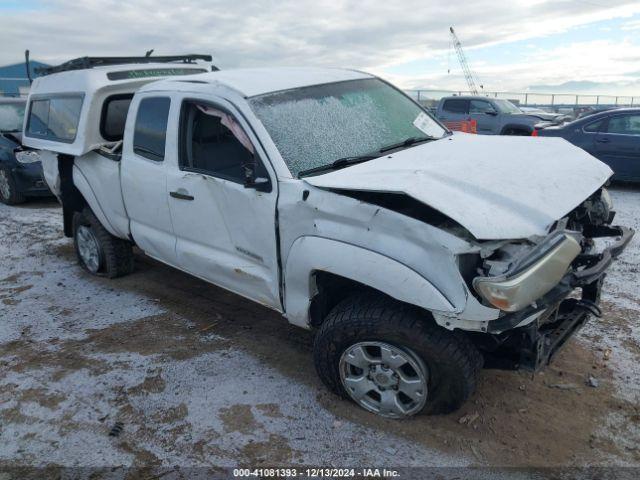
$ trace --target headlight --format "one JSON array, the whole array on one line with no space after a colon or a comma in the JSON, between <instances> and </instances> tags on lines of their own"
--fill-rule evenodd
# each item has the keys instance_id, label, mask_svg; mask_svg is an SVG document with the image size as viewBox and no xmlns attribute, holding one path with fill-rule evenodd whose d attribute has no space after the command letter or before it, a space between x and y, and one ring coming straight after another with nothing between
<instances>
[{"instance_id":1,"label":"headlight","mask_svg":"<svg viewBox=\"0 0 640 480\"><path fill-rule=\"evenodd\" d=\"M38 151L30 150L24 151L19 151L15 153L16 159L19 163L26 164L35 163L41 161L40 156Z\"/></svg>"},{"instance_id":2,"label":"headlight","mask_svg":"<svg viewBox=\"0 0 640 480\"><path fill-rule=\"evenodd\" d=\"M613 209L613 202L609 193L607 189L603 187L601 190L601 200L604 204L609 212Z\"/></svg>"},{"instance_id":3,"label":"headlight","mask_svg":"<svg viewBox=\"0 0 640 480\"><path fill-rule=\"evenodd\" d=\"M554 238L549 249L536 260L529 259L522 262L520 267L516 266L515 270L499 276L491 277L476 277L473 281L473 285L476 291L492 305L501 310L509 312L517 311L526 307L555 287L566 273L571 263L581 251L580 243L573 237L564 233L558 237Z\"/></svg>"}]
</instances>

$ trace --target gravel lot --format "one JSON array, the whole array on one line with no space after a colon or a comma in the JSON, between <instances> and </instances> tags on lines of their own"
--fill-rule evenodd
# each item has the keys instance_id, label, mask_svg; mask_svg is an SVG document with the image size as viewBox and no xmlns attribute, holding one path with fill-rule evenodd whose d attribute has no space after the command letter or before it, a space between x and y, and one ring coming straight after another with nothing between
<instances>
[{"instance_id":1,"label":"gravel lot","mask_svg":"<svg viewBox=\"0 0 640 480\"><path fill-rule=\"evenodd\" d=\"M640 263L640 238L636 237L609 274L604 297L604 318L592 321L545 372L534 376L516 372L484 371L478 391L459 413L399 421L378 418L328 393L316 378L310 353L311 334L290 326L273 312L138 254L135 274L113 281L89 276L76 265L72 242L61 235L61 211L54 202L0 207L0 466L136 466L140 467L268 465L377 466L505 466L640 465L640 348L638 271ZM640 230L640 188L617 186L611 190L618 212L617 222ZM589 375L597 379L597 387L588 386Z\"/></svg>"}]
</instances>

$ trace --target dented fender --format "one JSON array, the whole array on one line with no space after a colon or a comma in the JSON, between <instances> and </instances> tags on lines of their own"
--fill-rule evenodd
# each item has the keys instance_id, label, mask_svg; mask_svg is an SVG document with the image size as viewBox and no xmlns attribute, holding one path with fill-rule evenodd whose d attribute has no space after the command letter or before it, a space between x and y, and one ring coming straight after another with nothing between
<instances>
[{"instance_id":1,"label":"dented fender","mask_svg":"<svg viewBox=\"0 0 640 480\"><path fill-rule=\"evenodd\" d=\"M304 236L297 239L290 250L284 272L285 282L287 286L285 300L288 322L309 329L309 311L310 301L316 292L312 277L314 272L321 271L332 273L370 286L400 301L415 305L431 311L454 312L456 307L430 282L410 267L377 252L344 242L316 236Z\"/></svg>"}]
</instances>

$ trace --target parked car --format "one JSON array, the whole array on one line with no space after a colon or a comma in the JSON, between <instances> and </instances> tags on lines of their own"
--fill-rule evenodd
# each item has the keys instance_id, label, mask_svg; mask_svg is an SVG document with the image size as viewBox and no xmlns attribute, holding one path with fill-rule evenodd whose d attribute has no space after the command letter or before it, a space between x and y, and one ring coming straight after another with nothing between
<instances>
[{"instance_id":1,"label":"parked car","mask_svg":"<svg viewBox=\"0 0 640 480\"><path fill-rule=\"evenodd\" d=\"M453 122L461 122L473 120L477 122L476 130L478 134L493 135L531 135L535 125L541 122L560 123L566 119L566 115L545 112L525 113L508 100L492 98L481 96L451 96L442 98L437 105L436 115L439 120L446 123Z\"/></svg>"},{"instance_id":2,"label":"parked car","mask_svg":"<svg viewBox=\"0 0 640 480\"><path fill-rule=\"evenodd\" d=\"M314 331L313 356L318 375L330 389L376 414L400 419L414 414L450 412L460 407L475 389L482 365L539 370L591 314L598 314L599 294L606 269L632 238L633 230L611 225L614 213L605 187L612 170L583 151L563 141L542 142L532 138L486 137L452 134L402 91L374 76L354 70L311 68L272 68L219 71L152 81L135 73L142 65L111 65L38 77L31 89L25 139L28 145L57 153L46 157L46 178L63 204L64 234L73 238L79 263L88 273L110 277L125 275L134 270L132 245L158 260L280 312L290 323ZM54 102L59 107L40 117L42 102ZM60 122L66 126L53 136L48 126ZM592 242L594 237L609 237L613 242ZM111 75L118 70L132 70L132 75ZM152 65L154 73L167 69L166 65ZM115 108L120 100L127 99L127 108Z\"/></svg>"},{"instance_id":3,"label":"parked car","mask_svg":"<svg viewBox=\"0 0 640 480\"><path fill-rule=\"evenodd\" d=\"M24 151L21 144L23 123L26 99L12 98L0 98L0 202L10 205L22 203L29 197L51 196L51 192L47 186L42 175L42 168L38 154L34 151Z\"/></svg>"},{"instance_id":4,"label":"parked car","mask_svg":"<svg viewBox=\"0 0 640 480\"><path fill-rule=\"evenodd\" d=\"M561 126L545 127L540 125L533 135L544 137L560 137L583 149L611 167L614 173L613 179L636 182L640 182L640 108L619 108L598 112Z\"/></svg>"}]
</instances>

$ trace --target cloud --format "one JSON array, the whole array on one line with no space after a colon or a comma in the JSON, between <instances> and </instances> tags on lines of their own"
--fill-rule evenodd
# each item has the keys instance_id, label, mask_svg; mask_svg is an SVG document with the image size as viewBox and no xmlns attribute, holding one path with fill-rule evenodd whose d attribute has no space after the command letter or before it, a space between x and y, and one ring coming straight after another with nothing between
<instances>
[{"instance_id":1,"label":"cloud","mask_svg":"<svg viewBox=\"0 0 640 480\"><path fill-rule=\"evenodd\" d=\"M124 2L117 0L51 0L31 10L5 11L0 14L0 42L5 47L0 52L0 64L21 61L24 49L29 48L33 58L50 63L57 63L83 55L135 55L154 47L156 54L187 53L211 53L220 68L273 65L323 65L353 67L376 72L408 82L408 78L386 74L390 67L421 59L439 59L449 48L448 26L453 25L462 33L466 50L518 40L537 38L606 19L629 17L640 10L637 0L617 0L603 4L554 0L513 0L509 2L482 0L471 2L434 1L374 2L343 0L283 0L279 2L251 0L232 2L193 0L135 0ZM479 65L486 74L492 75L491 65Z\"/></svg>"},{"instance_id":2,"label":"cloud","mask_svg":"<svg viewBox=\"0 0 640 480\"><path fill-rule=\"evenodd\" d=\"M635 20L633 21L625 22L621 27L622 30L627 31L639 30L640 28L640 20Z\"/></svg>"},{"instance_id":3,"label":"cloud","mask_svg":"<svg viewBox=\"0 0 640 480\"><path fill-rule=\"evenodd\" d=\"M591 82L581 86L576 83L576 91L571 93L581 93L587 91L591 93L640 95L640 72L637 67L640 60L640 45L632 43L631 39L618 42L608 40L596 40L572 43L544 50L536 49L523 51L518 60L504 64L496 64L484 65L480 71L483 84L491 91L521 91L533 84L557 85L576 80ZM444 72L425 76L392 76L391 81L400 84L404 84L406 88L440 88L444 85L451 85L458 89L466 89L464 80L459 72L450 76Z\"/></svg>"}]
</instances>

